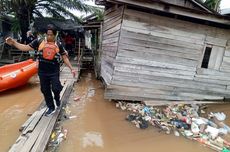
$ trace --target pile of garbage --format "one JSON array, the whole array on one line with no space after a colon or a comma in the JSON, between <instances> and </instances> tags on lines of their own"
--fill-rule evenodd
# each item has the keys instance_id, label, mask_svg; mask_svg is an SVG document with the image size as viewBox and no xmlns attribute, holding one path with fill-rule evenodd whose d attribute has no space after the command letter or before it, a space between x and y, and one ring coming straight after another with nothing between
<instances>
[{"instance_id":1,"label":"pile of garbage","mask_svg":"<svg viewBox=\"0 0 230 152\"><path fill-rule=\"evenodd\" d=\"M158 128L162 131L168 134L174 133L175 136L179 136L181 135L191 140L197 141L207 146L216 151L221 152L230 152L229 147L230 149L230 142L224 139L225 135L230 134L230 127L225 124L224 121L226 119L226 115L222 112L214 113L209 113L206 118L201 116L207 113L199 105L193 104L190 105L186 104L175 104L169 105L165 107L158 107L147 106L143 104L135 103L129 103L120 101L116 103L116 107L120 108L123 110L127 110L132 112L126 118L126 120L132 122L135 126L139 128L144 129L151 125Z\"/></svg>"},{"instance_id":2,"label":"pile of garbage","mask_svg":"<svg viewBox=\"0 0 230 152\"><path fill-rule=\"evenodd\" d=\"M68 131L69 130L65 129L61 126L63 121L76 118L78 117L75 115L71 115L71 113L70 109L68 105L67 105L60 110L62 110L57 122L55 125L54 129L50 137L49 143L47 149L47 151L51 152L55 152L58 151L59 146L61 143L62 142L67 139L67 135Z\"/></svg>"},{"instance_id":3,"label":"pile of garbage","mask_svg":"<svg viewBox=\"0 0 230 152\"><path fill-rule=\"evenodd\" d=\"M52 133L50 139L50 143L49 141L48 148L47 146L49 152L53 152L57 151L57 149L62 141L67 139L67 136L68 130L58 126L58 127L55 128Z\"/></svg>"}]
</instances>

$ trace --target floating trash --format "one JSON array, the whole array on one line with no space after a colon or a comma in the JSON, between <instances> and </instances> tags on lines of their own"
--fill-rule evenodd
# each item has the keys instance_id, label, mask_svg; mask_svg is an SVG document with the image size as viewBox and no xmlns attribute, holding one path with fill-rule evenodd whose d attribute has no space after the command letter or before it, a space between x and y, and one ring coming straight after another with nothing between
<instances>
[{"instance_id":1,"label":"floating trash","mask_svg":"<svg viewBox=\"0 0 230 152\"><path fill-rule=\"evenodd\" d=\"M78 101L82 98L78 96L77 96L75 98L74 96L74 101Z\"/></svg>"},{"instance_id":2,"label":"floating trash","mask_svg":"<svg viewBox=\"0 0 230 152\"><path fill-rule=\"evenodd\" d=\"M181 135L187 138L201 143L216 151L221 152L230 152L229 147L230 149L230 142L226 141L223 136L230 133L230 127L223 122L226 118L225 114L221 112L214 113L210 113L207 119L199 115L208 113L204 110L208 107L205 107L194 104L188 105L190 104L174 104L163 107L158 108L144 105L139 103L130 103L120 101L116 103L116 107L125 110L132 112L126 116L126 120L134 124L138 128L144 129L151 125L159 129L167 134L173 133L176 137Z\"/></svg>"},{"instance_id":3,"label":"floating trash","mask_svg":"<svg viewBox=\"0 0 230 152\"><path fill-rule=\"evenodd\" d=\"M48 148L50 152L56 151L62 141L67 139L67 135L68 131L67 129L60 128L56 128L52 133L50 138L50 142L49 143Z\"/></svg>"}]
</instances>

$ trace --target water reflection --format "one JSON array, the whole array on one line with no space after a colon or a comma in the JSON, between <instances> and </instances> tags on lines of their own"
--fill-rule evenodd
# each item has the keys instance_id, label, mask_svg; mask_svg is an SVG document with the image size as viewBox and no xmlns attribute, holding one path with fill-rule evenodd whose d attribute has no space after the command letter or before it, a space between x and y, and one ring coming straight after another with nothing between
<instances>
[{"instance_id":1,"label":"water reflection","mask_svg":"<svg viewBox=\"0 0 230 152\"><path fill-rule=\"evenodd\" d=\"M89 146L92 147L94 146L99 147L103 147L103 143L104 145L103 141L102 136L99 132L86 132L82 139L82 146L85 148Z\"/></svg>"},{"instance_id":2,"label":"water reflection","mask_svg":"<svg viewBox=\"0 0 230 152\"><path fill-rule=\"evenodd\" d=\"M94 96L95 94L95 89L92 87L91 86L88 90L87 97L89 97L89 98Z\"/></svg>"}]
</instances>

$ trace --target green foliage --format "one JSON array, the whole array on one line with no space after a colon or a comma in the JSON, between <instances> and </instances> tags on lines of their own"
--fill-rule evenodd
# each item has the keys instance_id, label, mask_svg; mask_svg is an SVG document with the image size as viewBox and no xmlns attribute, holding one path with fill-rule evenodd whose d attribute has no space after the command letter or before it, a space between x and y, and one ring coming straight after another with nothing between
<instances>
[{"instance_id":1,"label":"green foliage","mask_svg":"<svg viewBox=\"0 0 230 152\"><path fill-rule=\"evenodd\" d=\"M97 17L97 19L98 21L103 20L104 14L105 13L101 10L99 9L95 11L95 13Z\"/></svg>"},{"instance_id":2,"label":"green foliage","mask_svg":"<svg viewBox=\"0 0 230 152\"><path fill-rule=\"evenodd\" d=\"M207 7L218 12L220 11L220 6L221 0L206 0L204 3Z\"/></svg>"},{"instance_id":3,"label":"green foliage","mask_svg":"<svg viewBox=\"0 0 230 152\"><path fill-rule=\"evenodd\" d=\"M74 20L79 21L79 19L76 15L71 12L71 10L78 10L81 12L94 12L98 9L94 7L86 4L83 2L89 0L0 0L0 15L5 15L14 14L16 18L13 24L13 28L12 29L13 31L17 31L19 27L22 34L22 38L25 38L27 30L28 30L29 24L34 17L44 17L43 14L48 15L54 18L69 18Z\"/></svg>"},{"instance_id":4,"label":"green foliage","mask_svg":"<svg viewBox=\"0 0 230 152\"><path fill-rule=\"evenodd\" d=\"M20 26L19 22L17 18L13 18L11 30L15 33L20 31Z\"/></svg>"}]
</instances>

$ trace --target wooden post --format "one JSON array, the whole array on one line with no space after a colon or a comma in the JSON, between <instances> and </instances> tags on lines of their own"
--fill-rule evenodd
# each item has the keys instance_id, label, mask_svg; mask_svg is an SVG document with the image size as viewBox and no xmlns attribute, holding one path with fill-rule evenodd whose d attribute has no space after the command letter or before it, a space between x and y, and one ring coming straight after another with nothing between
<instances>
[{"instance_id":1,"label":"wooden post","mask_svg":"<svg viewBox=\"0 0 230 152\"><path fill-rule=\"evenodd\" d=\"M78 52L78 71L80 71L80 62L81 52L80 47L81 43L81 39L79 38Z\"/></svg>"}]
</instances>

